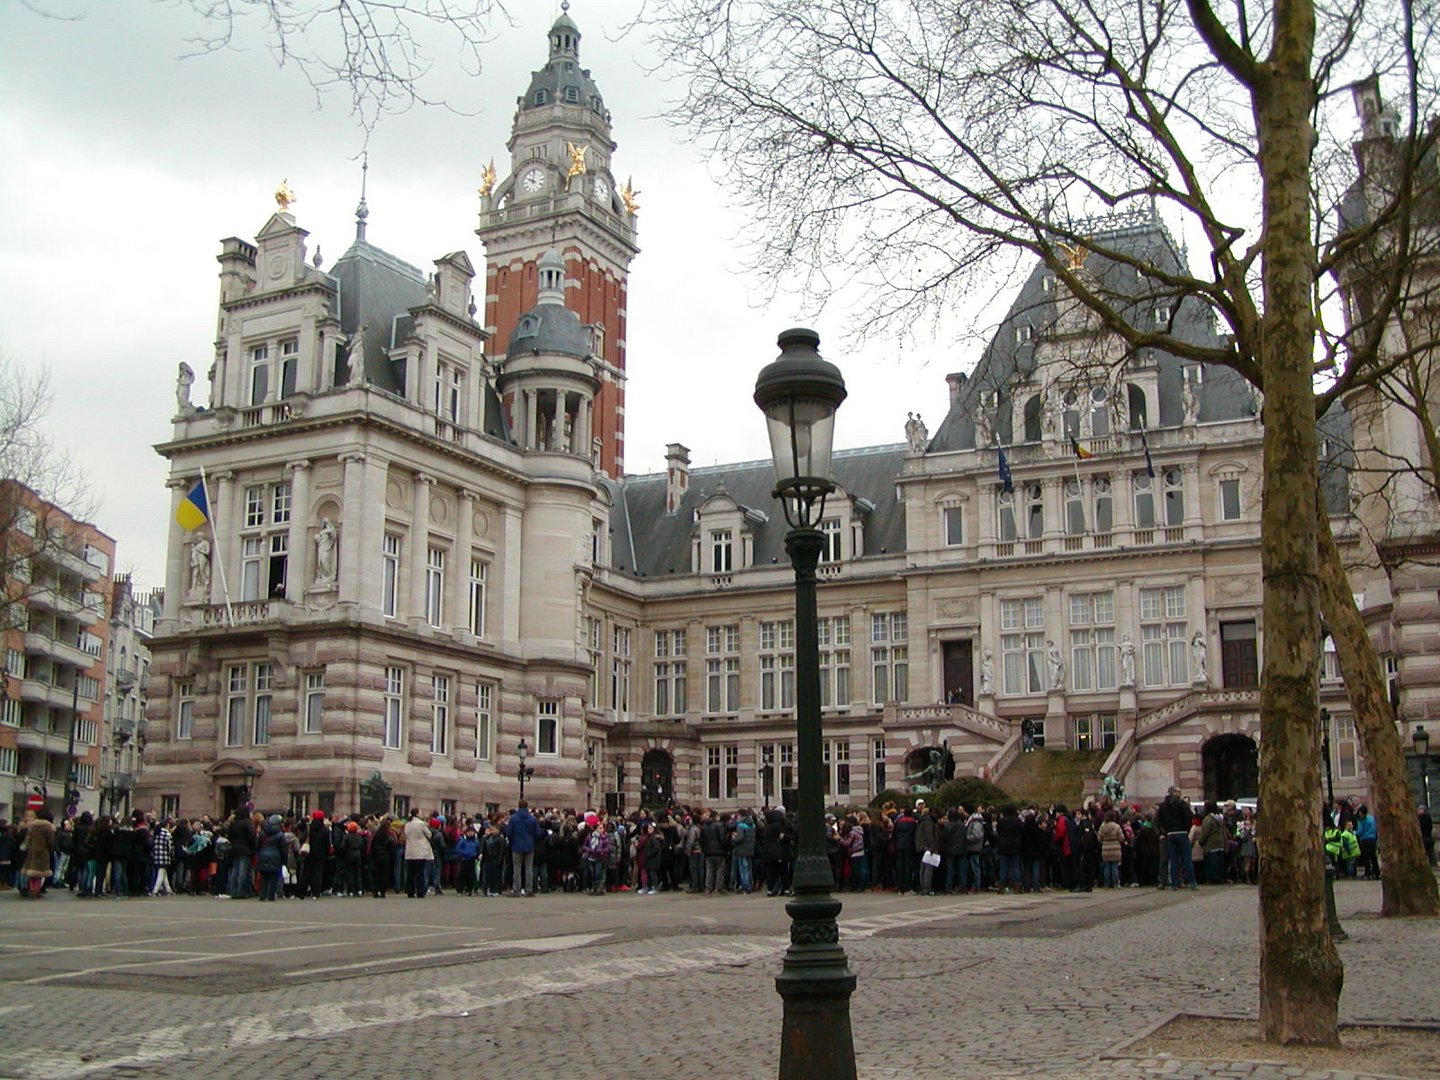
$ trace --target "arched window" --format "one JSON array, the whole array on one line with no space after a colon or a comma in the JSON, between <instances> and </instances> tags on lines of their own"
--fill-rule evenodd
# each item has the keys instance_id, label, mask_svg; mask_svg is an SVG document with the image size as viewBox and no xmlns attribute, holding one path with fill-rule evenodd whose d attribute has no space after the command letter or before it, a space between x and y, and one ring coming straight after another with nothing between
<instances>
[{"instance_id":1,"label":"arched window","mask_svg":"<svg viewBox=\"0 0 1440 1080\"><path fill-rule=\"evenodd\" d=\"M1025 402L1023 419L1024 425L1024 442L1040 442L1042 435L1042 403L1040 397L1037 395L1030 398Z\"/></svg>"},{"instance_id":2,"label":"arched window","mask_svg":"<svg viewBox=\"0 0 1440 1080\"><path fill-rule=\"evenodd\" d=\"M1027 484L1024 489L1025 507L1025 535L1027 539L1039 539L1043 537L1044 526L1043 490L1040 484Z\"/></svg>"},{"instance_id":3,"label":"arched window","mask_svg":"<svg viewBox=\"0 0 1440 1080\"><path fill-rule=\"evenodd\" d=\"M1017 529L1015 513L1015 493L997 490L997 539L1002 542L1014 542L1017 537Z\"/></svg>"},{"instance_id":4,"label":"arched window","mask_svg":"<svg viewBox=\"0 0 1440 1080\"><path fill-rule=\"evenodd\" d=\"M1079 438L1080 433L1080 421L1079 396L1075 391L1071 390L1065 392L1063 399L1063 439Z\"/></svg>"},{"instance_id":5,"label":"arched window","mask_svg":"<svg viewBox=\"0 0 1440 1080\"><path fill-rule=\"evenodd\" d=\"M1148 428L1147 409L1147 403L1145 393L1138 384L1127 384L1127 395L1130 430L1140 430Z\"/></svg>"},{"instance_id":6,"label":"arched window","mask_svg":"<svg viewBox=\"0 0 1440 1080\"><path fill-rule=\"evenodd\" d=\"M1184 506L1183 475L1179 469L1169 469L1164 472L1164 493L1165 525L1170 526L1181 526L1184 520Z\"/></svg>"},{"instance_id":7,"label":"arched window","mask_svg":"<svg viewBox=\"0 0 1440 1080\"><path fill-rule=\"evenodd\" d=\"M1091 390L1091 435L1097 437L1110 435L1110 416L1108 396L1108 391L1103 387L1097 387Z\"/></svg>"}]
</instances>

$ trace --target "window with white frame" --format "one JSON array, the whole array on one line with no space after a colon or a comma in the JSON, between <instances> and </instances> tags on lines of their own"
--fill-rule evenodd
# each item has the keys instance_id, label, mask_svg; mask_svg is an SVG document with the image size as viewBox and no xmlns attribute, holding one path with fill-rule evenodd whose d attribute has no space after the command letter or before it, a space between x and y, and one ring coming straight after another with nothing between
<instances>
[{"instance_id":1,"label":"window with white frame","mask_svg":"<svg viewBox=\"0 0 1440 1080\"><path fill-rule=\"evenodd\" d=\"M77 743L92 746L97 744L98 726L95 720L77 716L74 720L75 739Z\"/></svg>"},{"instance_id":2,"label":"window with white frame","mask_svg":"<svg viewBox=\"0 0 1440 1080\"><path fill-rule=\"evenodd\" d=\"M1071 689L1077 691L1116 689L1117 681L1115 619L1113 593L1109 591L1071 595L1069 599L1071 650Z\"/></svg>"},{"instance_id":3,"label":"window with white frame","mask_svg":"<svg viewBox=\"0 0 1440 1080\"><path fill-rule=\"evenodd\" d=\"M1321 680L1329 682L1337 682L1342 680L1343 676L1335 643L1333 637L1328 635L1323 639L1322 647Z\"/></svg>"},{"instance_id":4,"label":"window with white frame","mask_svg":"<svg viewBox=\"0 0 1440 1080\"><path fill-rule=\"evenodd\" d=\"M1094 530L1097 534L1109 534L1113 528L1113 509L1112 486L1110 477L1101 475L1093 478L1091 487L1092 493L1092 518Z\"/></svg>"},{"instance_id":5,"label":"window with white frame","mask_svg":"<svg viewBox=\"0 0 1440 1080\"><path fill-rule=\"evenodd\" d=\"M1146 686L1164 686L1187 685L1189 681L1188 645L1185 590L1183 586L1140 589L1141 631L1143 650L1144 682Z\"/></svg>"},{"instance_id":6,"label":"window with white frame","mask_svg":"<svg viewBox=\"0 0 1440 1080\"><path fill-rule=\"evenodd\" d=\"M886 747L884 738L873 738L871 742L872 760L872 795L876 795L885 790L886 778Z\"/></svg>"},{"instance_id":7,"label":"window with white frame","mask_svg":"<svg viewBox=\"0 0 1440 1080\"><path fill-rule=\"evenodd\" d=\"M13 747L0 747L0 775L18 775L19 757L18 749Z\"/></svg>"},{"instance_id":8,"label":"window with white frame","mask_svg":"<svg viewBox=\"0 0 1440 1080\"><path fill-rule=\"evenodd\" d=\"M431 626L438 628L443 625L445 581L445 549L430 547L427 552L425 611L426 622Z\"/></svg>"},{"instance_id":9,"label":"window with white frame","mask_svg":"<svg viewBox=\"0 0 1440 1080\"><path fill-rule=\"evenodd\" d=\"M484 638L486 630L486 603L487 565L483 560L472 557L470 564L468 626L471 633L478 638Z\"/></svg>"},{"instance_id":10,"label":"window with white frame","mask_svg":"<svg viewBox=\"0 0 1440 1080\"><path fill-rule=\"evenodd\" d=\"M592 522L591 545L591 560L592 564L598 565L603 563L605 533L606 535L605 525L603 521L594 518Z\"/></svg>"},{"instance_id":11,"label":"window with white frame","mask_svg":"<svg viewBox=\"0 0 1440 1080\"><path fill-rule=\"evenodd\" d=\"M448 755L450 750L450 676L436 673L432 674L431 731L431 753L440 756Z\"/></svg>"},{"instance_id":12,"label":"window with white frame","mask_svg":"<svg viewBox=\"0 0 1440 1080\"><path fill-rule=\"evenodd\" d=\"M842 535L841 520L837 518L826 518L821 521L820 529L822 536L822 547L820 559L821 563L839 563L842 559L842 552L841 541Z\"/></svg>"},{"instance_id":13,"label":"window with white frame","mask_svg":"<svg viewBox=\"0 0 1440 1080\"><path fill-rule=\"evenodd\" d=\"M461 420L461 405L463 398L463 385L464 375L460 366L452 362L442 360L437 362L433 387L432 405L434 413L443 420L452 424L459 424Z\"/></svg>"},{"instance_id":14,"label":"window with white frame","mask_svg":"<svg viewBox=\"0 0 1440 1080\"><path fill-rule=\"evenodd\" d=\"M1180 469L1166 469L1163 474L1163 497L1165 526L1176 527L1183 524L1185 515L1183 481L1183 475Z\"/></svg>"},{"instance_id":15,"label":"window with white frame","mask_svg":"<svg viewBox=\"0 0 1440 1080\"><path fill-rule=\"evenodd\" d=\"M722 782L722 746L707 746L706 751L706 786L707 798L712 801L717 801L721 798Z\"/></svg>"},{"instance_id":16,"label":"window with white frame","mask_svg":"<svg viewBox=\"0 0 1440 1080\"><path fill-rule=\"evenodd\" d=\"M1037 597L1001 600L1001 643L1004 690L1005 694L1030 694L1044 692L1046 688L1044 614L1043 600Z\"/></svg>"},{"instance_id":17,"label":"window with white frame","mask_svg":"<svg viewBox=\"0 0 1440 1080\"><path fill-rule=\"evenodd\" d=\"M1032 728L1034 745L1039 748L1043 748L1046 744L1045 721L1044 715L1030 718Z\"/></svg>"},{"instance_id":18,"label":"window with white frame","mask_svg":"<svg viewBox=\"0 0 1440 1080\"><path fill-rule=\"evenodd\" d=\"M655 672L654 712L656 716L683 715L686 711L686 631L682 629L665 629L655 631Z\"/></svg>"},{"instance_id":19,"label":"window with white frame","mask_svg":"<svg viewBox=\"0 0 1440 1080\"><path fill-rule=\"evenodd\" d=\"M740 709L740 637L738 624L706 627L706 712L713 714L734 714Z\"/></svg>"},{"instance_id":20,"label":"window with white frame","mask_svg":"<svg viewBox=\"0 0 1440 1080\"><path fill-rule=\"evenodd\" d=\"M724 760L725 764L724 779L724 797L730 801L739 797L739 747L734 745L727 745L724 749Z\"/></svg>"},{"instance_id":21,"label":"window with white frame","mask_svg":"<svg viewBox=\"0 0 1440 1080\"><path fill-rule=\"evenodd\" d=\"M5 654L5 673L12 677L25 680L27 669L26 657L23 651L17 648L7 648Z\"/></svg>"},{"instance_id":22,"label":"window with white frame","mask_svg":"<svg viewBox=\"0 0 1440 1080\"><path fill-rule=\"evenodd\" d=\"M225 733L225 746L230 747L244 745L245 723L248 702L249 670L248 665L231 665L227 670L226 724Z\"/></svg>"},{"instance_id":23,"label":"window with white frame","mask_svg":"<svg viewBox=\"0 0 1440 1080\"><path fill-rule=\"evenodd\" d=\"M1001 542L1012 542L1017 539L1018 533L1014 492L997 488L996 500L997 514L997 539Z\"/></svg>"},{"instance_id":24,"label":"window with white frame","mask_svg":"<svg viewBox=\"0 0 1440 1080\"><path fill-rule=\"evenodd\" d=\"M796 748L794 743L781 743L779 746L780 776L780 791L796 787Z\"/></svg>"},{"instance_id":25,"label":"window with white frame","mask_svg":"<svg viewBox=\"0 0 1440 1080\"><path fill-rule=\"evenodd\" d=\"M1156 518L1154 488L1154 480L1145 470L1133 473L1132 480L1135 528L1144 530L1153 529L1156 525Z\"/></svg>"},{"instance_id":26,"label":"window with white frame","mask_svg":"<svg viewBox=\"0 0 1440 1080\"><path fill-rule=\"evenodd\" d=\"M79 699L93 702L99 700L100 694L100 681L93 676L81 674L76 676L76 688Z\"/></svg>"},{"instance_id":27,"label":"window with white frame","mask_svg":"<svg viewBox=\"0 0 1440 1080\"><path fill-rule=\"evenodd\" d=\"M1117 716L1112 713L1104 713L1097 716L1099 745L1100 749L1112 749L1116 744L1118 736Z\"/></svg>"},{"instance_id":28,"label":"window with white frame","mask_svg":"<svg viewBox=\"0 0 1440 1080\"><path fill-rule=\"evenodd\" d=\"M270 741L270 727L272 715L273 665L269 663L259 663L254 666L255 695L252 712L252 729L254 745L268 745Z\"/></svg>"},{"instance_id":29,"label":"window with white frame","mask_svg":"<svg viewBox=\"0 0 1440 1080\"><path fill-rule=\"evenodd\" d=\"M1086 715L1082 715L1074 717L1074 750L1087 751L1094 749L1094 724L1093 717Z\"/></svg>"},{"instance_id":30,"label":"window with white frame","mask_svg":"<svg viewBox=\"0 0 1440 1080\"><path fill-rule=\"evenodd\" d=\"M310 793L306 791L292 791L289 795L289 814L292 818L301 819L308 818L310 813Z\"/></svg>"},{"instance_id":31,"label":"window with white frame","mask_svg":"<svg viewBox=\"0 0 1440 1080\"><path fill-rule=\"evenodd\" d=\"M1081 433L1081 404L1079 395L1074 389L1065 391L1062 400L1062 437L1066 440L1079 437Z\"/></svg>"},{"instance_id":32,"label":"window with white frame","mask_svg":"<svg viewBox=\"0 0 1440 1080\"><path fill-rule=\"evenodd\" d=\"M299 339L290 338L281 342L280 377L280 396L285 399L297 393L298 385Z\"/></svg>"},{"instance_id":33,"label":"window with white frame","mask_svg":"<svg viewBox=\"0 0 1440 1080\"><path fill-rule=\"evenodd\" d=\"M398 598L399 594L401 538L395 534L386 533L382 541L381 594L382 615L393 618L398 616Z\"/></svg>"},{"instance_id":34,"label":"window with white frame","mask_svg":"<svg viewBox=\"0 0 1440 1080\"><path fill-rule=\"evenodd\" d=\"M0 690L0 725L15 727L21 726L22 714L22 706L20 698L12 698L6 693Z\"/></svg>"},{"instance_id":35,"label":"window with white frame","mask_svg":"<svg viewBox=\"0 0 1440 1080\"><path fill-rule=\"evenodd\" d=\"M177 683L176 723L175 727L177 739L187 740L193 738L193 717L195 701L195 684L193 680L187 680Z\"/></svg>"},{"instance_id":36,"label":"window with white frame","mask_svg":"<svg viewBox=\"0 0 1440 1080\"><path fill-rule=\"evenodd\" d=\"M325 672L323 668L318 671L312 671L304 673L304 733L309 734L318 734L322 732L325 706Z\"/></svg>"},{"instance_id":37,"label":"window with white frame","mask_svg":"<svg viewBox=\"0 0 1440 1080\"><path fill-rule=\"evenodd\" d=\"M1110 411L1108 390L1102 386L1091 389L1090 396L1090 434L1099 438L1110 435Z\"/></svg>"},{"instance_id":38,"label":"window with white frame","mask_svg":"<svg viewBox=\"0 0 1440 1080\"><path fill-rule=\"evenodd\" d=\"M908 622L906 612L872 612L871 647L873 701L880 704L890 701L905 702L908 698Z\"/></svg>"},{"instance_id":39,"label":"window with white frame","mask_svg":"<svg viewBox=\"0 0 1440 1080\"><path fill-rule=\"evenodd\" d=\"M180 795L176 793L164 794L160 796L160 814L162 818L179 818L181 811Z\"/></svg>"},{"instance_id":40,"label":"window with white frame","mask_svg":"<svg viewBox=\"0 0 1440 1080\"><path fill-rule=\"evenodd\" d=\"M288 528L291 510L291 486L287 483L251 485L245 489L244 504L245 532L242 536L241 597L244 601L283 596L286 588L288 564Z\"/></svg>"},{"instance_id":41,"label":"window with white frame","mask_svg":"<svg viewBox=\"0 0 1440 1080\"><path fill-rule=\"evenodd\" d=\"M382 698L383 718L382 744L385 749L399 750L402 744L404 709L404 668L397 666L386 666L385 671L385 690Z\"/></svg>"},{"instance_id":42,"label":"window with white frame","mask_svg":"<svg viewBox=\"0 0 1440 1080\"><path fill-rule=\"evenodd\" d=\"M849 614L820 618L817 622L820 674L820 703L822 708L845 708L851 704L851 627Z\"/></svg>"},{"instance_id":43,"label":"window with white frame","mask_svg":"<svg viewBox=\"0 0 1440 1080\"><path fill-rule=\"evenodd\" d=\"M851 792L850 763L850 750L848 740L825 740L822 747L822 755L824 770L824 794L828 797L848 796Z\"/></svg>"},{"instance_id":44,"label":"window with white frame","mask_svg":"<svg viewBox=\"0 0 1440 1080\"><path fill-rule=\"evenodd\" d=\"M1335 714L1332 718L1334 733L1333 743L1334 747L1336 776L1340 779L1347 780L1358 778L1359 769L1358 765L1359 749L1356 725L1353 715L1348 714Z\"/></svg>"},{"instance_id":45,"label":"window with white frame","mask_svg":"<svg viewBox=\"0 0 1440 1080\"><path fill-rule=\"evenodd\" d=\"M494 734L494 715L495 687L493 683L482 681L476 683L476 732L475 755L477 759L489 761L493 757Z\"/></svg>"},{"instance_id":46,"label":"window with white frame","mask_svg":"<svg viewBox=\"0 0 1440 1080\"><path fill-rule=\"evenodd\" d=\"M588 683L588 703L595 707L600 707L600 685L602 657L603 623L601 619L587 616L585 621L586 631L586 648L590 665L590 671Z\"/></svg>"},{"instance_id":47,"label":"window with white frame","mask_svg":"<svg viewBox=\"0 0 1440 1080\"><path fill-rule=\"evenodd\" d=\"M1240 520L1242 515L1240 478L1236 476L1223 476L1217 480L1217 490L1220 521L1231 522Z\"/></svg>"},{"instance_id":48,"label":"window with white frame","mask_svg":"<svg viewBox=\"0 0 1440 1080\"><path fill-rule=\"evenodd\" d=\"M1044 514L1043 489L1040 484L1028 484L1023 487L1024 539L1041 539L1044 532Z\"/></svg>"},{"instance_id":49,"label":"window with white frame","mask_svg":"<svg viewBox=\"0 0 1440 1080\"><path fill-rule=\"evenodd\" d=\"M941 508L942 526L942 543L946 546L961 546L964 542L964 527L963 508L959 505L948 505Z\"/></svg>"},{"instance_id":50,"label":"window with white frame","mask_svg":"<svg viewBox=\"0 0 1440 1080\"><path fill-rule=\"evenodd\" d=\"M96 765L89 763L77 763L75 767L76 775L76 786L85 789L93 789L96 785Z\"/></svg>"},{"instance_id":51,"label":"window with white frame","mask_svg":"<svg viewBox=\"0 0 1440 1080\"><path fill-rule=\"evenodd\" d=\"M539 700L537 704L536 729L536 754L546 756L554 756L560 754L560 702L556 700Z\"/></svg>"},{"instance_id":52,"label":"window with white frame","mask_svg":"<svg viewBox=\"0 0 1440 1080\"><path fill-rule=\"evenodd\" d=\"M1066 534L1072 536L1083 535L1087 530L1083 485L1079 480L1072 478L1064 480L1064 518Z\"/></svg>"},{"instance_id":53,"label":"window with white frame","mask_svg":"<svg viewBox=\"0 0 1440 1080\"><path fill-rule=\"evenodd\" d=\"M715 573L730 573L733 565L733 550L732 531L728 529L718 529L710 531L710 572Z\"/></svg>"},{"instance_id":54,"label":"window with white frame","mask_svg":"<svg viewBox=\"0 0 1440 1080\"><path fill-rule=\"evenodd\" d=\"M787 710L794 707L795 673L795 636L793 620L761 621L760 628L760 649L761 695L760 708L765 711Z\"/></svg>"},{"instance_id":55,"label":"window with white frame","mask_svg":"<svg viewBox=\"0 0 1440 1080\"><path fill-rule=\"evenodd\" d=\"M250 375L250 406L256 406L264 404L268 397L270 382L270 366L269 346L264 344L251 347L249 351Z\"/></svg>"},{"instance_id":56,"label":"window with white frame","mask_svg":"<svg viewBox=\"0 0 1440 1080\"><path fill-rule=\"evenodd\" d=\"M615 624L612 629L610 707L620 716L628 715L630 711L631 675L632 667L632 628Z\"/></svg>"}]
</instances>

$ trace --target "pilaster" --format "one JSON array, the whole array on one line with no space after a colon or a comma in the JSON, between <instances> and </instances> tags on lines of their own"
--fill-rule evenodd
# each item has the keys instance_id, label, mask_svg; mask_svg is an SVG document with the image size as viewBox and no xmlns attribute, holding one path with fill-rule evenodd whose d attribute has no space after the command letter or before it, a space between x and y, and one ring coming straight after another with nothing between
<instances>
[{"instance_id":1,"label":"pilaster","mask_svg":"<svg viewBox=\"0 0 1440 1080\"><path fill-rule=\"evenodd\" d=\"M291 504L288 543L287 599L296 604L303 602L305 591L310 583L310 545L308 528L309 518L311 463L307 460L288 461L286 467L291 473Z\"/></svg>"}]
</instances>

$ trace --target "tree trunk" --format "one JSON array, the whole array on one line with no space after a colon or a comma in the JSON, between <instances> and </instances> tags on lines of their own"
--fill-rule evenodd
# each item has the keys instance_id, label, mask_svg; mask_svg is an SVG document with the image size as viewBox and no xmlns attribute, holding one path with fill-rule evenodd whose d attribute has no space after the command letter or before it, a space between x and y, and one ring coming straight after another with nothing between
<instances>
[{"instance_id":1,"label":"tree trunk","mask_svg":"<svg viewBox=\"0 0 1440 1080\"><path fill-rule=\"evenodd\" d=\"M1337 1045L1342 964L1328 931L1324 905L1318 731L1319 597L1316 548L1317 446L1311 373L1315 325L1311 293L1314 263L1309 204L1314 89L1311 74L1315 27L1312 0L1276 0L1271 54L1256 73L1251 87L1258 135L1265 237L1263 256L1264 315L1257 345L1266 397L1264 408L1262 542L1264 644L1261 692L1260 1029L1266 1042Z\"/></svg>"},{"instance_id":2,"label":"tree trunk","mask_svg":"<svg viewBox=\"0 0 1440 1080\"><path fill-rule=\"evenodd\" d=\"M1381 677L1379 661L1355 604L1322 501L1317 510L1322 610L1333 636L1371 782L1380 846L1382 881L1381 916L1440 916L1440 892L1426 856L1418 825L1417 806L1407 783L1402 743Z\"/></svg>"}]
</instances>

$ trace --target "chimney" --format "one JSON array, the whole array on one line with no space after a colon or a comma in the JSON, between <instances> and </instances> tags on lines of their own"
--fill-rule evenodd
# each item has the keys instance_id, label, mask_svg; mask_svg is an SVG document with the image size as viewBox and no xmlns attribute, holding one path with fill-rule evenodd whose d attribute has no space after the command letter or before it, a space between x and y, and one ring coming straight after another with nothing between
<instances>
[{"instance_id":1,"label":"chimney","mask_svg":"<svg viewBox=\"0 0 1440 1080\"><path fill-rule=\"evenodd\" d=\"M666 460L667 470L667 514L672 514L676 512L689 487L690 469L690 453L688 448L678 443L667 444Z\"/></svg>"},{"instance_id":2,"label":"chimney","mask_svg":"<svg viewBox=\"0 0 1440 1080\"><path fill-rule=\"evenodd\" d=\"M954 406L968 377L964 372L959 373L952 373L946 376L946 380L949 387L949 402L952 407Z\"/></svg>"}]
</instances>

